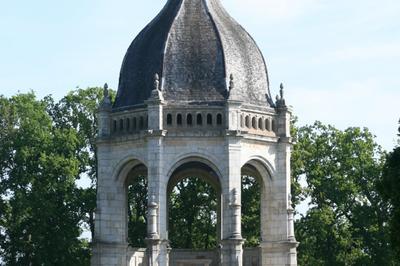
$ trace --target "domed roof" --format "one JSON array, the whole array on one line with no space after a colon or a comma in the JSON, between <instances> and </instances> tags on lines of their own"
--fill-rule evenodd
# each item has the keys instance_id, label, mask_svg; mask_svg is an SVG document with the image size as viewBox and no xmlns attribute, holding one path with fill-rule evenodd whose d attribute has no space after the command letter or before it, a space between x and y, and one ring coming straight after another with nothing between
<instances>
[{"instance_id":1,"label":"domed roof","mask_svg":"<svg viewBox=\"0 0 400 266\"><path fill-rule=\"evenodd\" d=\"M126 108L141 104L149 98L154 87L154 78L157 73L160 78L160 89L165 100L169 102L181 102L191 104L212 103L222 103L228 99L242 101L246 103L267 106L272 102L270 97L267 71L263 56L251 36L225 11L219 0L169 0L165 6L155 19L142 30L129 47L124 59L120 74L119 86L114 108Z\"/></svg>"}]
</instances>

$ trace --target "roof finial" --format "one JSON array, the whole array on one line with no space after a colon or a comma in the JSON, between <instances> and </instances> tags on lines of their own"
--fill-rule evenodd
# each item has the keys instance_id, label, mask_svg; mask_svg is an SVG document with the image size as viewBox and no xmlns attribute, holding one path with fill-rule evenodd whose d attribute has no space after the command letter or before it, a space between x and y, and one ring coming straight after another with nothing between
<instances>
[{"instance_id":1,"label":"roof finial","mask_svg":"<svg viewBox=\"0 0 400 266\"><path fill-rule=\"evenodd\" d=\"M233 74L230 74L229 90L230 92L233 88L234 90L234 78Z\"/></svg>"},{"instance_id":2,"label":"roof finial","mask_svg":"<svg viewBox=\"0 0 400 266\"><path fill-rule=\"evenodd\" d=\"M284 86L282 82L280 85L280 95L277 95L276 98L276 106L279 107L286 107L286 103L284 97Z\"/></svg>"},{"instance_id":3,"label":"roof finial","mask_svg":"<svg viewBox=\"0 0 400 266\"><path fill-rule=\"evenodd\" d=\"M105 110L110 110L112 104L111 102L111 98L109 94L108 85L106 82L103 87L103 99L100 104L100 109Z\"/></svg>"},{"instance_id":4,"label":"roof finial","mask_svg":"<svg viewBox=\"0 0 400 266\"><path fill-rule=\"evenodd\" d=\"M163 96L161 91L160 88L160 82L158 73L155 73L154 78L154 87L152 91L151 92L150 99L160 101L160 100L162 101L163 100Z\"/></svg>"},{"instance_id":5,"label":"roof finial","mask_svg":"<svg viewBox=\"0 0 400 266\"><path fill-rule=\"evenodd\" d=\"M108 98L109 96L108 84L106 83L105 82L103 89L103 96L104 98Z\"/></svg>"},{"instance_id":6,"label":"roof finial","mask_svg":"<svg viewBox=\"0 0 400 266\"><path fill-rule=\"evenodd\" d=\"M158 73L155 73L154 78L154 90L160 90L160 84L159 77Z\"/></svg>"}]
</instances>

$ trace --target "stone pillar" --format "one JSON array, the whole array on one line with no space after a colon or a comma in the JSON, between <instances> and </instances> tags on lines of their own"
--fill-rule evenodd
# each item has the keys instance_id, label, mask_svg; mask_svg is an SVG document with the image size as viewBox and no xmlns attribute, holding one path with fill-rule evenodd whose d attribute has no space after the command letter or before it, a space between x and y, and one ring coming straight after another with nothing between
<instances>
[{"instance_id":1,"label":"stone pillar","mask_svg":"<svg viewBox=\"0 0 400 266\"><path fill-rule=\"evenodd\" d=\"M227 137L226 137L228 161L226 171L227 178L225 178L222 185L223 199L223 238L221 242L221 265L226 266L243 266L243 250L242 246L244 241L243 241L241 233L241 152L241 147L240 142L242 137L239 133L239 131L227 130Z\"/></svg>"},{"instance_id":2,"label":"stone pillar","mask_svg":"<svg viewBox=\"0 0 400 266\"><path fill-rule=\"evenodd\" d=\"M147 253L149 266L167 266L169 262L168 242L166 232L166 224L165 224L167 212L166 197L166 182L163 171L163 142L166 132L163 128L163 103L162 93L159 89L159 84L156 74L155 81L155 88L152 92L150 99L146 101L149 119L147 136L148 170L149 194L151 198L149 201L148 224Z\"/></svg>"},{"instance_id":3,"label":"stone pillar","mask_svg":"<svg viewBox=\"0 0 400 266\"><path fill-rule=\"evenodd\" d=\"M148 238L151 239L159 239L158 228L157 224L158 208L158 204L156 203L156 199L155 195L151 195L149 198L148 209Z\"/></svg>"},{"instance_id":4,"label":"stone pillar","mask_svg":"<svg viewBox=\"0 0 400 266\"><path fill-rule=\"evenodd\" d=\"M97 143L98 151L98 172L97 195L97 203L95 225L95 236L93 240L93 255L91 261L91 266L125 266L127 263L126 254L128 246L127 240L126 199L126 191L123 183L113 178L113 165L110 165L110 157L109 159L110 149L109 144L104 140L99 139Z\"/></svg>"},{"instance_id":5,"label":"stone pillar","mask_svg":"<svg viewBox=\"0 0 400 266\"><path fill-rule=\"evenodd\" d=\"M240 110L242 103L241 101L228 100L226 107L225 115L226 119L226 128L230 131L237 131L241 129L240 124Z\"/></svg>"},{"instance_id":6,"label":"stone pillar","mask_svg":"<svg viewBox=\"0 0 400 266\"><path fill-rule=\"evenodd\" d=\"M238 191L235 187L232 191L232 200L230 206L232 210L232 237L230 238L237 239L242 239L241 232L241 204L238 198Z\"/></svg>"},{"instance_id":7,"label":"stone pillar","mask_svg":"<svg viewBox=\"0 0 400 266\"><path fill-rule=\"evenodd\" d=\"M294 209L290 206L289 205L288 212L288 239L291 241L296 241L295 237L294 226Z\"/></svg>"},{"instance_id":8,"label":"stone pillar","mask_svg":"<svg viewBox=\"0 0 400 266\"><path fill-rule=\"evenodd\" d=\"M266 231L261 244L262 262L262 266L297 266L297 255L296 250L298 243L295 239L294 233L293 216L293 210L291 206L290 192L291 182L291 173L290 169L291 149L292 144L290 134L290 126L291 112L285 104L283 97L283 89L281 89L281 98L277 110L278 114L277 118L276 133L279 140L276 147L276 171L271 183L272 199L274 203L274 208L268 209L268 222L266 226Z\"/></svg>"}]
</instances>

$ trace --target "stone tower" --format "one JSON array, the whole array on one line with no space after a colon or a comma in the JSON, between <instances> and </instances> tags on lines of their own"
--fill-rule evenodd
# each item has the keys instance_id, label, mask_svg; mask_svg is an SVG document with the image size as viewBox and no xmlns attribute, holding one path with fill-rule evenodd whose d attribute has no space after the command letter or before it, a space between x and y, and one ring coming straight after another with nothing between
<instances>
[{"instance_id":1,"label":"stone tower","mask_svg":"<svg viewBox=\"0 0 400 266\"><path fill-rule=\"evenodd\" d=\"M106 86L104 99L99 108L98 159L98 178L97 205L92 265L112 266L216 265L232 266L253 265L297 265L296 256L297 243L294 236L293 219L290 197L290 160L291 150L290 123L291 111L285 104L282 85L280 94L275 101L271 98L267 70L263 56L252 38L224 9L219 0L169 0L155 19L142 30L129 47L122 65L116 102L111 103ZM188 176L198 176L211 183L218 193L218 237L221 243L216 251L196 256L196 252L182 253L170 249L168 239L168 197L171 190L179 181ZM127 187L132 178L140 174L147 176L149 197L147 220L147 249L134 249L127 246ZM243 241L241 233L241 180L243 173L257 178L261 187L261 245L252 255L243 249Z\"/></svg>"}]
</instances>

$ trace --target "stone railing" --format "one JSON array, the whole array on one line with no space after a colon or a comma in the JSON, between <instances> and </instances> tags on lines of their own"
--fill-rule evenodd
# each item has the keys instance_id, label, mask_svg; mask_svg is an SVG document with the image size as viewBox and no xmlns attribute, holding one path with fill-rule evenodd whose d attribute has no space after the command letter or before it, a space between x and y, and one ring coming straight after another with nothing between
<instances>
[{"instance_id":1,"label":"stone railing","mask_svg":"<svg viewBox=\"0 0 400 266\"><path fill-rule=\"evenodd\" d=\"M219 252L216 250L205 251L199 250L177 249L172 249L169 256L170 258L170 266L210 266L218 266L219 260ZM130 266L147 266L146 253L146 248L129 248L127 256L128 264ZM260 252L260 248L244 248L243 251L243 266L261 266Z\"/></svg>"},{"instance_id":2,"label":"stone railing","mask_svg":"<svg viewBox=\"0 0 400 266\"><path fill-rule=\"evenodd\" d=\"M170 265L181 266L218 266L219 259L219 254L217 250L213 250L209 251L180 249L172 249L170 255Z\"/></svg>"},{"instance_id":3,"label":"stone railing","mask_svg":"<svg viewBox=\"0 0 400 266\"><path fill-rule=\"evenodd\" d=\"M240 128L250 133L262 135L275 135L276 129L276 119L273 115L260 113L246 112L242 112L240 115Z\"/></svg>"},{"instance_id":4,"label":"stone railing","mask_svg":"<svg viewBox=\"0 0 400 266\"><path fill-rule=\"evenodd\" d=\"M205 128L209 129L214 128L221 128L225 126L225 119L224 115L223 110L165 110L164 115L164 119L163 124L165 129L172 129L195 128L199 129L201 128Z\"/></svg>"},{"instance_id":5,"label":"stone railing","mask_svg":"<svg viewBox=\"0 0 400 266\"><path fill-rule=\"evenodd\" d=\"M146 110L137 110L139 111L129 112L123 113L113 114L111 120L111 132L113 135L117 135L133 133L139 132L148 128L148 116Z\"/></svg>"}]
</instances>

